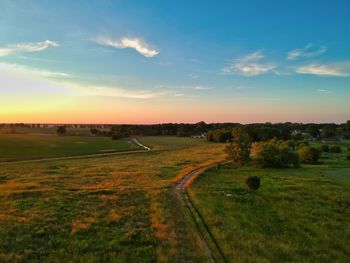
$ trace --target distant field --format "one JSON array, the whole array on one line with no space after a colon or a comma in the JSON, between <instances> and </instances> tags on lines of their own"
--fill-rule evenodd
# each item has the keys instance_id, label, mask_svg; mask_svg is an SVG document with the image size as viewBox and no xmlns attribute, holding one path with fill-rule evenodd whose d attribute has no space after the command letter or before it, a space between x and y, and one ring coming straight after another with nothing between
<instances>
[{"instance_id":1,"label":"distant field","mask_svg":"<svg viewBox=\"0 0 350 263\"><path fill-rule=\"evenodd\" d=\"M349 262L350 254L350 229L349 225L350 211L350 161L344 160L347 152L340 154L325 154L321 165L304 165L299 169L267 169L245 168L235 169L230 165L223 166L221 170L211 169L199 177L189 189L190 195L222 249L229 262ZM255 193L248 192L244 180L251 175L258 175L262 180L262 187ZM344 150L350 146L348 142L342 144Z\"/></svg>"},{"instance_id":2,"label":"distant field","mask_svg":"<svg viewBox=\"0 0 350 263\"><path fill-rule=\"evenodd\" d=\"M83 155L96 153L115 152L139 149L141 148L127 140L112 140L111 138L103 137L64 136L50 135L18 134L0 134L0 161L5 161L22 160L55 157L70 156Z\"/></svg>"},{"instance_id":3,"label":"distant field","mask_svg":"<svg viewBox=\"0 0 350 263\"><path fill-rule=\"evenodd\" d=\"M14 128L0 128L0 134L51 134L56 134L56 132L57 128L53 127L48 128L44 128L38 127L39 128L20 127L16 127ZM90 130L90 128L67 128L66 131L67 131L67 135L74 136L87 136L91 135ZM101 131L107 131L110 129L98 129Z\"/></svg>"},{"instance_id":4,"label":"distant field","mask_svg":"<svg viewBox=\"0 0 350 263\"><path fill-rule=\"evenodd\" d=\"M9 163L0 165L0 262L208 262L208 258L202 248L193 222L186 210L179 202L172 190L179 174L194 168L198 164L223 157L223 144L210 144L203 140L169 137L144 137L138 139L143 143L157 150L126 155L118 155L101 158L53 161L33 163ZM16 150L19 154L24 148L17 147ZM114 143L111 139L107 143Z\"/></svg>"}]
</instances>

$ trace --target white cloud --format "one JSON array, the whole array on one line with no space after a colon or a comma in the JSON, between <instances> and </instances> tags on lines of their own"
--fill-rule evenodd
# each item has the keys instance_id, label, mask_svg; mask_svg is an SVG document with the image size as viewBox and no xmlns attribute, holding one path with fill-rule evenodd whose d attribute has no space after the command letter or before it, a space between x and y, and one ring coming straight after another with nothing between
<instances>
[{"instance_id":1,"label":"white cloud","mask_svg":"<svg viewBox=\"0 0 350 263\"><path fill-rule=\"evenodd\" d=\"M322 46L317 49L314 49L313 46L315 45L311 44L309 44L302 48L290 50L287 54L287 59L290 60L296 60L300 58L309 58L318 56L326 52L328 47Z\"/></svg>"},{"instance_id":2,"label":"white cloud","mask_svg":"<svg viewBox=\"0 0 350 263\"><path fill-rule=\"evenodd\" d=\"M323 93L329 94L333 92L330 91L325 89L317 89L316 91Z\"/></svg>"},{"instance_id":3,"label":"white cloud","mask_svg":"<svg viewBox=\"0 0 350 263\"><path fill-rule=\"evenodd\" d=\"M181 97L185 95L184 93L178 93L174 94L174 97Z\"/></svg>"},{"instance_id":4,"label":"white cloud","mask_svg":"<svg viewBox=\"0 0 350 263\"><path fill-rule=\"evenodd\" d=\"M254 76L268 73L269 72L270 72L277 67L274 64L270 63L263 63L259 62L265 57L260 51L258 51L251 54L247 55L242 58L233 60L227 66L222 69L223 74L237 74L247 76Z\"/></svg>"},{"instance_id":5,"label":"white cloud","mask_svg":"<svg viewBox=\"0 0 350 263\"><path fill-rule=\"evenodd\" d=\"M74 87L80 90L84 96L90 96L111 97L116 97L132 99L150 99L164 95L164 93L160 92L145 91L133 90L129 90L117 87L94 86L87 87L83 87L80 85L72 84L68 84L69 86Z\"/></svg>"},{"instance_id":6,"label":"white cloud","mask_svg":"<svg viewBox=\"0 0 350 263\"><path fill-rule=\"evenodd\" d=\"M144 90L131 90L118 87L100 86L87 86L71 82L67 73L55 72L38 69L34 69L14 64L0 63L0 90L1 94L42 94L46 93L55 94L64 94L76 96L91 96L112 97L116 97L134 99L149 99L161 96L166 93L158 91L157 92Z\"/></svg>"},{"instance_id":7,"label":"white cloud","mask_svg":"<svg viewBox=\"0 0 350 263\"><path fill-rule=\"evenodd\" d=\"M209 90L213 88L205 86L197 85L160 85L155 88L162 89L170 89L179 90L177 89L184 90Z\"/></svg>"},{"instance_id":8,"label":"white cloud","mask_svg":"<svg viewBox=\"0 0 350 263\"><path fill-rule=\"evenodd\" d=\"M310 64L310 65L303 66L296 68L296 72L302 74L307 74L325 76L344 77L350 75L349 73L345 72L343 68L339 66L333 65Z\"/></svg>"},{"instance_id":9,"label":"white cloud","mask_svg":"<svg viewBox=\"0 0 350 263\"><path fill-rule=\"evenodd\" d=\"M46 49L50 47L57 47L60 45L57 43L49 40L45 40L47 41L32 43L23 43L7 45L8 46L4 48L0 48L0 57L2 56L6 56L20 52L38 52Z\"/></svg>"},{"instance_id":10,"label":"white cloud","mask_svg":"<svg viewBox=\"0 0 350 263\"><path fill-rule=\"evenodd\" d=\"M13 54L13 50L8 48L0 48L0 58L2 56L6 56L11 54L12 52Z\"/></svg>"},{"instance_id":11,"label":"white cloud","mask_svg":"<svg viewBox=\"0 0 350 263\"><path fill-rule=\"evenodd\" d=\"M198 79L199 77L199 75L191 73L192 74L188 74L188 77L194 79Z\"/></svg>"},{"instance_id":12,"label":"white cloud","mask_svg":"<svg viewBox=\"0 0 350 263\"><path fill-rule=\"evenodd\" d=\"M139 53L144 56L149 58L155 56L159 54L159 51L153 48L143 40L138 38L131 38L125 37L118 40L113 40L109 38L98 38L96 42L102 45L109 46L116 48L122 49L126 48L130 48L134 49Z\"/></svg>"},{"instance_id":13,"label":"white cloud","mask_svg":"<svg viewBox=\"0 0 350 263\"><path fill-rule=\"evenodd\" d=\"M7 63L0 63L0 71L3 75L5 71L6 74L13 73L17 73L22 76L24 75L33 77L44 78L70 78L71 76L67 73L51 71L34 68L30 68L25 66L15 64Z\"/></svg>"}]
</instances>

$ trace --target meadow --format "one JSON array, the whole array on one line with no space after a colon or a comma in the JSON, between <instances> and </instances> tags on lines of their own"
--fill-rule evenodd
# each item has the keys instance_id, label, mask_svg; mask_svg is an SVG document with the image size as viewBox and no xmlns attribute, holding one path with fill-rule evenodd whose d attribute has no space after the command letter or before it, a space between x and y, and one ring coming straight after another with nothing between
<instances>
[{"instance_id":1,"label":"meadow","mask_svg":"<svg viewBox=\"0 0 350 263\"><path fill-rule=\"evenodd\" d=\"M100 158L84 158L73 160L46 160L42 162L27 162L19 164L15 162L3 162L0 167L0 262L174 262L208 262L207 256L203 250L193 222L174 192L174 186L184 174L201 164L223 159L223 144L209 144L204 140L170 137L143 137L138 140L153 149L152 151L137 152ZM5 151L0 157L4 160L9 157ZM17 147L15 151L20 152L21 148ZM113 141L109 139L108 143L113 144ZM23 157L18 155L19 160Z\"/></svg>"},{"instance_id":2,"label":"meadow","mask_svg":"<svg viewBox=\"0 0 350 263\"><path fill-rule=\"evenodd\" d=\"M113 140L107 137L77 136L64 136L37 134L0 134L0 161L14 161L47 158L83 155L103 153L120 152L134 150L140 150L140 147L128 140Z\"/></svg>"},{"instance_id":3,"label":"meadow","mask_svg":"<svg viewBox=\"0 0 350 263\"><path fill-rule=\"evenodd\" d=\"M304 165L300 168L278 169L263 169L251 167L235 168L229 164L222 166L220 170L211 168L204 173L187 189L192 200L224 254L227 262L348 262L350 255L350 226L349 222L350 212L350 161L345 158L348 153L349 141L340 143L334 142L330 145L340 145L343 149L343 153L324 153L319 165ZM261 188L254 192L248 192L245 181L248 176L259 176L262 181ZM318 142L313 146L319 146Z\"/></svg>"}]
</instances>

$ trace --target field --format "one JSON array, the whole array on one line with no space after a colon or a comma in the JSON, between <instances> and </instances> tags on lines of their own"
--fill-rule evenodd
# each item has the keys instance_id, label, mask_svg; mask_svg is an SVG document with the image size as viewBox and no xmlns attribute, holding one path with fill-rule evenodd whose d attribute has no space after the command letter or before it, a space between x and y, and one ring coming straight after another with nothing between
<instances>
[{"instance_id":1,"label":"field","mask_svg":"<svg viewBox=\"0 0 350 263\"><path fill-rule=\"evenodd\" d=\"M179 181L192 170L224 159L223 144L206 142L206 140L174 137L138 137L141 143L150 147L152 151L145 151L128 140L113 140L109 138L80 136L59 136L30 133L32 134L4 134L0 135L0 256L0 262L211 262L197 229L199 224L194 221L175 188ZM229 164L221 166L219 170L212 168L199 175L188 189L189 196L201 216L204 223L221 249L227 262L346 262L349 257L350 215L350 161L345 160L350 142L342 142L342 154L325 153L319 165L304 165L299 169L259 169L252 167L235 169ZM250 174L262 177L262 187L256 192L246 191L245 180ZM108 153L112 150L120 153L111 155L83 157L85 154ZM64 157L60 160L39 158ZM79 155L79 159L69 159L73 156Z\"/></svg>"},{"instance_id":2,"label":"field","mask_svg":"<svg viewBox=\"0 0 350 263\"><path fill-rule=\"evenodd\" d=\"M151 147L153 151L110 156L101 158L91 158L71 160L55 160L39 162L27 162L19 164L15 162L1 163L0 171L0 262L174 262L207 262L207 256L203 250L193 223L174 193L173 187L184 174L198 165L223 158L223 144L209 144L203 140L168 137L139 137L140 142ZM4 161L10 155L5 151L1 157ZM22 156L16 154L17 159L27 158L29 153ZM113 144L112 139L107 142Z\"/></svg>"},{"instance_id":3,"label":"field","mask_svg":"<svg viewBox=\"0 0 350 263\"><path fill-rule=\"evenodd\" d=\"M112 140L111 138L103 137L65 136L29 134L0 134L0 161L13 161L45 158L83 155L101 153L116 152L132 150L138 150L141 148L127 140Z\"/></svg>"},{"instance_id":4,"label":"field","mask_svg":"<svg viewBox=\"0 0 350 263\"><path fill-rule=\"evenodd\" d=\"M350 220L350 162L345 159L350 142L340 143L344 152L340 154L325 153L320 165L304 165L299 169L261 169L250 167L236 169L230 165L224 165L219 171L213 168L208 170L197 179L188 190L191 198L215 239L220 246L228 262L349 262L350 254ZM248 192L245 182L246 177L256 175L262 179L262 187L255 192Z\"/></svg>"}]
</instances>

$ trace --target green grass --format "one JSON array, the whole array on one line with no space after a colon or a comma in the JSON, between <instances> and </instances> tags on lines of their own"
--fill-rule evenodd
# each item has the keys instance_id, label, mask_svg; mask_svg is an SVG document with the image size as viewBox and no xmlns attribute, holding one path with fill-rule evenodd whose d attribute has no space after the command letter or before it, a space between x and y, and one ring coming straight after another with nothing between
<instances>
[{"instance_id":1,"label":"green grass","mask_svg":"<svg viewBox=\"0 0 350 263\"><path fill-rule=\"evenodd\" d=\"M97 153L125 151L137 149L141 148L127 140L113 140L107 137L94 137L72 136L42 135L26 134L0 134L0 161L8 161L58 157L82 155Z\"/></svg>"},{"instance_id":2,"label":"green grass","mask_svg":"<svg viewBox=\"0 0 350 263\"><path fill-rule=\"evenodd\" d=\"M305 165L299 169L260 169L251 167L235 169L230 165L223 166L221 170L211 169L199 177L189 189L190 195L222 249L229 262L348 262L350 255L350 227L349 223L350 213L350 161L346 161L341 154L326 154L321 165ZM255 175L259 176L263 182L260 189L252 193L248 191L245 183L246 177ZM344 148L350 146L345 143Z\"/></svg>"},{"instance_id":3,"label":"green grass","mask_svg":"<svg viewBox=\"0 0 350 263\"><path fill-rule=\"evenodd\" d=\"M202 249L192 221L186 210L175 196L172 189L179 173L196 165L223 155L223 145L209 143L188 138L144 137L139 140L157 151L141 152L130 155L118 155L99 158L20 163L5 163L0 166L0 262L207 262L206 254ZM18 152L25 148L16 148Z\"/></svg>"}]
</instances>

